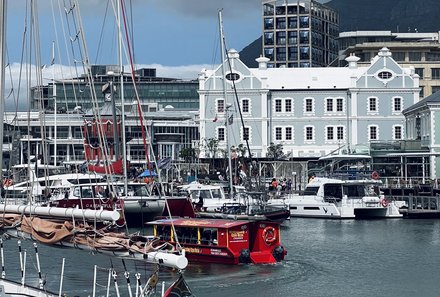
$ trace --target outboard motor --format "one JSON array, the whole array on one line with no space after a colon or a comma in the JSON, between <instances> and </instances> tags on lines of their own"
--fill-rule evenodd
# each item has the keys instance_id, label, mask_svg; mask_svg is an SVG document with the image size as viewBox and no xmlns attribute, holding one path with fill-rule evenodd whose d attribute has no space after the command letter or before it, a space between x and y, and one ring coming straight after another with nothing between
<instances>
[{"instance_id":1,"label":"outboard motor","mask_svg":"<svg viewBox=\"0 0 440 297\"><path fill-rule=\"evenodd\" d=\"M285 254L287 253L284 248L283 246L279 245L273 249L272 254L276 261L280 262L280 261L284 259Z\"/></svg>"},{"instance_id":2,"label":"outboard motor","mask_svg":"<svg viewBox=\"0 0 440 297\"><path fill-rule=\"evenodd\" d=\"M250 250L248 249L243 249L240 251L239 262L242 263L249 263L251 262L250 255Z\"/></svg>"}]
</instances>

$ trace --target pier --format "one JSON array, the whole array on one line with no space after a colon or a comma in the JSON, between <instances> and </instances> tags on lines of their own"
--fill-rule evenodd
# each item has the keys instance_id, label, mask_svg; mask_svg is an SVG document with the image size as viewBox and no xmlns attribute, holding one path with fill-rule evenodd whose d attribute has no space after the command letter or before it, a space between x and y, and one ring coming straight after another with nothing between
<instances>
[{"instance_id":1,"label":"pier","mask_svg":"<svg viewBox=\"0 0 440 297\"><path fill-rule=\"evenodd\" d=\"M407 218L440 218L440 195L430 196L425 196L417 195L419 196L409 195L403 196L385 196L388 200L392 200L397 202L401 201L405 206L400 207L400 212Z\"/></svg>"}]
</instances>

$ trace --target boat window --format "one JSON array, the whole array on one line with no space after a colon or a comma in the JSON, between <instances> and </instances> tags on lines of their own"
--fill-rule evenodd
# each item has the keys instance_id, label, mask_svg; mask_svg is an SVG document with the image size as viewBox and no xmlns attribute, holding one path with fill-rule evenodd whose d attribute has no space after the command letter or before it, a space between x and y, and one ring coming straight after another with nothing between
<instances>
[{"instance_id":1,"label":"boat window","mask_svg":"<svg viewBox=\"0 0 440 297\"><path fill-rule=\"evenodd\" d=\"M80 188L74 188L73 195L75 197L81 197L80 192Z\"/></svg>"},{"instance_id":2,"label":"boat window","mask_svg":"<svg viewBox=\"0 0 440 297\"><path fill-rule=\"evenodd\" d=\"M91 198L93 197L92 192L93 191L89 188L83 188L81 192L81 197L84 198Z\"/></svg>"},{"instance_id":3,"label":"boat window","mask_svg":"<svg viewBox=\"0 0 440 297\"><path fill-rule=\"evenodd\" d=\"M197 228L191 227L176 227L176 235L180 243L186 243L197 244L198 240L198 235Z\"/></svg>"},{"instance_id":4,"label":"boat window","mask_svg":"<svg viewBox=\"0 0 440 297\"><path fill-rule=\"evenodd\" d=\"M211 198L210 193L210 191L208 190L201 190L200 192L199 190L199 195L195 198L202 198L204 199L209 198L207 199Z\"/></svg>"},{"instance_id":5,"label":"boat window","mask_svg":"<svg viewBox=\"0 0 440 297\"><path fill-rule=\"evenodd\" d=\"M214 189L213 188L212 193L213 198L222 198L221 191L220 189Z\"/></svg>"},{"instance_id":6,"label":"boat window","mask_svg":"<svg viewBox=\"0 0 440 297\"><path fill-rule=\"evenodd\" d=\"M324 186L324 196L327 197L331 197L338 198L342 199L342 188L340 184L327 184L325 185Z\"/></svg>"},{"instance_id":7,"label":"boat window","mask_svg":"<svg viewBox=\"0 0 440 297\"><path fill-rule=\"evenodd\" d=\"M366 190L365 186L361 185L348 185L343 187L344 195L347 195L348 198L353 197L361 197L366 196L368 192Z\"/></svg>"},{"instance_id":8,"label":"boat window","mask_svg":"<svg viewBox=\"0 0 440 297\"><path fill-rule=\"evenodd\" d=\"M201 244L210 245L216 245L218 244L217 237L217 229L209 228L203 228L205 229L201 229Z\"/></svg>"},{"instance_id":9,"label":"boat window","mask_svg":"<svg viewBox=\"0 0 440 297\"><path fill-rule=\"evenodd\" d=\"M320 187L313 187L310 186L306 187L304 191L304 195L317 195L319 188Z\"/></svg>"}]
</instances>

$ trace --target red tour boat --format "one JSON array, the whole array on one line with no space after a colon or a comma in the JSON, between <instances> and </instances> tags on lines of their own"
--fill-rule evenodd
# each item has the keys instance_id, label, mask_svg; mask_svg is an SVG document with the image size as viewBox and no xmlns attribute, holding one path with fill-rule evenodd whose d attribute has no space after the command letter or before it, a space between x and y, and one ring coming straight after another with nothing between
<instances>
[{"instance_id":1,"label":"red tour boat","mask_svg":"<svg viewBox=\"0 0 440 297\"><path fill-rule=\"evenodd\" d=\"M259 264L266 263L275 263L283 260L287 252L280 243L280 224L275 222L257 221L213 219L189 218L173 218L158 220L146 223L154 226L154 236L159 238L163 241L176 245L178 241L185 250L187 258L194 261L228 264L249 263Z\"/></svg>"}]
</instances>

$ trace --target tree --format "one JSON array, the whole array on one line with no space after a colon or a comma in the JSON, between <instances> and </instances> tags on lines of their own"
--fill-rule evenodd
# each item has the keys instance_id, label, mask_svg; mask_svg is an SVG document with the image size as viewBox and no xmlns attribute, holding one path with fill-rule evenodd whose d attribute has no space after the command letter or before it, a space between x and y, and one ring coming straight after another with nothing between
<instances>
[{"instance_id":1,"label":"tree","mask_svg":"<svg viewBox=\"0 0 440 297\"><path fill-rule=\"evenodd\" d=\"M219 140L216 138L209 138L205 140L205 147L208 152L209 152L210 163L212 163L212 166L214 172L215 170L214 165L216 153L218 152L219 148L218 149Z\"/></svg>"},{"instance_id":2,"label":"tree","mask_svg":"<svg viewBox=\"0 0 440 297\"><path fill-rule=\"evenodd\" d=\"M270 145L267 150L267 157L276 160L282 159L286 157L283 151L283 146L282 144L278 144L270 143Z\"/></svg>"},{"instance_id":3,"label":"tree","mask_svg":"<svg viewBox=\"0 0 440 297\"><path fill-rule=\"evenodd\" d=\"M191 147L187 147L180 150L179 157L183 158L187 163L192 162L196 157L196 151L195 149Z\"/></svg>"}]
</instances>

